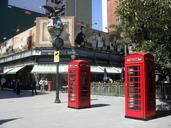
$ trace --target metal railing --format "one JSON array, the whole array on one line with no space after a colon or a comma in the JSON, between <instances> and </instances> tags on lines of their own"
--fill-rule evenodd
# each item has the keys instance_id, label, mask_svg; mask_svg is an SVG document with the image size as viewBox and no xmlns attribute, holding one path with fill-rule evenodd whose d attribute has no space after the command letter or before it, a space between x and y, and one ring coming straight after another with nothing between
<instances>
[{"instance_id":1,"label":"metal railing","mask_svg":"<svg viewBox=\"0 0 171 128\"><path fill-rule=\"evenodd\" d=\"M91 83L91 94L94 95L98 95L113 96L124 96L124 84L122 83Z\"/></svg>"},{"instance_id":2,"label":"metal railing","mask_svg":"<svg viewBox=\"0 0 171 128\"><path fill-rule=\"evenodd\" d=\"M124 84L125 83L100 83L92 82L91 85L91 94L93 95L97 95L112 96L124 96L125 91ZM170 100L171 102L171 84L162 84L160 85L156 85L156 98L162 100Z\"/></svg>"}]
</instances>

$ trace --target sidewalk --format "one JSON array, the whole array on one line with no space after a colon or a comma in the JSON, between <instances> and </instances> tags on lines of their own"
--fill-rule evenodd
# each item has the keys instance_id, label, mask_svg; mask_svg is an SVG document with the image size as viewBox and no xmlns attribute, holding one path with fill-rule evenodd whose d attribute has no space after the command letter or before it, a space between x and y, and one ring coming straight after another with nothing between
<instances>
[{"instance_id":1,"label":"sidewalk","mask_svg":"<svg viewBox=\"0 0 171 128\"><path fill-rule=\"evenodd\" d=\"M160 113L158 118L149 121L145 121L130 119L124 117L124 97L97 96L92 96L91 99L92 108L80 109L79 110L70 108L67 107L67 93L61 93L60 96L62 103L58 104L54 103L55 97L55 92L49 92L45 94L41 95L32 96L30 92L22 91L21 96L17 96L11 91L0 91L0 128L162 128L160 127L167 128L171 128L171 112L166 112Z\"/></svg>"}]
</instances>

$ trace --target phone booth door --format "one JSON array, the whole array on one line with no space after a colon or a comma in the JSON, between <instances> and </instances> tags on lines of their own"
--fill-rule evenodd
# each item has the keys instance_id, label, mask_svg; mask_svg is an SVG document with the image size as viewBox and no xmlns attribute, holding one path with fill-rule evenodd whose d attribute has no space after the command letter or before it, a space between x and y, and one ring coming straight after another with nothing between
<instances>
[{"instance_id":1,"label":"phone booth door","mask_svg":"<svg viewBox=\"0 0 171 128\"><path fill-rule=\"evenodd\" d=\"M135 64L133 65L127 65L125 70L127 74L126 76L125 74L126 79L125 77L126 87L126 102L125 100L126 104L126 115L124 116L129 117L142 117L143 115L143 101L141 101L143 96L142 89L141 85L142 87L141 79L142 81L141 75L142 77L141 72L142 74L141 70L142 66L141 64Z\"/></svg>"},{"instance_id":2,"label":"phone booth door","mask_svg":"<svg viewBox=\"0 0 171 128\"><path fill-rule=\"evenodd\" d=\"M80 99L81 103L80 106L85 107L83 106L87 107L90 107L90 79L89 72L86 70L81 70L80 75L81 76L80 79Z\"/></svg>"}]
</instances>

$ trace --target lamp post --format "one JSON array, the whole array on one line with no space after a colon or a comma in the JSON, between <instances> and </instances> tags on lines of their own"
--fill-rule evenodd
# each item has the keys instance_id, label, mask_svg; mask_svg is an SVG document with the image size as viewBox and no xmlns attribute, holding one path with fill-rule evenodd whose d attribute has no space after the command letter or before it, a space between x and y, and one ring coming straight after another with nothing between
<instances>
[{"instance_id":1,"label":"lamp post","mask_svg":"<svg viewBox=\"0 0 171 128\"><path fill-rule=\"evenodd\" d=\"M51 38L51 41L55 51L54 52L54 61L56 64L56 94L55 103L61 103L60 99L59 99L59 50L62 49L64 42L62 38L60 36L63 30L64 25L63 24L60 17L58 16L61 11L63 11L65 9L64 6L56 8L55 9L49 6L46 5L41 7L46 8L49 13L46 13L49 15L47 15L49 19L49 24L48 22L47 28ZM60 1L56 4L60 4L61 3ZM55 60L55 57L58 58L58 59Z\"/></svg>"},{"instance_id":2,"label":"lamp post","mask_svg":"<svg viewBox=\"0 0 171 128\"><path fill-rule=\"evenodd\" d=\"M60 99L59 98L59 51L63 46L64 42L62 38L60 38L60 36L63 30L63 24L60 18L58 17L52 17L50 20L49 24L48 25L48 32L50 33L51 37L51 41L55 51L54 56L54 62L56 62L56 94L55 103L61 103ZM55 61L55 57L56 55L58 59L56 60Z\"/></svg>"}]
</instances>

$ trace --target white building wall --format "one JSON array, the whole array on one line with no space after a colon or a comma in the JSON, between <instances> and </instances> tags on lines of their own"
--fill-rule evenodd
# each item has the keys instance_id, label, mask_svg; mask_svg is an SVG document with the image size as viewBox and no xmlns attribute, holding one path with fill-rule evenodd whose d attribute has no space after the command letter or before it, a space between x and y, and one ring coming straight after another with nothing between
<instances>
[{"instance_id":1,"label":"white building wall","mask_svg":"<svg viewBox=\"0 0 171 128\"><path fill-rule=\"evenodd\" d=\"M102 31L104 32L108 32L108 28L107 25L108 27L107 16L108 16L107 13L107 0L102 0L102 20L101 18L102 22Z\"/></svg>"}]
</instances>

